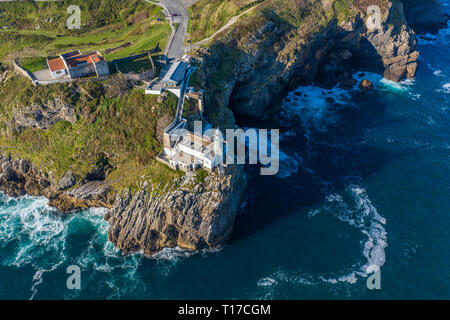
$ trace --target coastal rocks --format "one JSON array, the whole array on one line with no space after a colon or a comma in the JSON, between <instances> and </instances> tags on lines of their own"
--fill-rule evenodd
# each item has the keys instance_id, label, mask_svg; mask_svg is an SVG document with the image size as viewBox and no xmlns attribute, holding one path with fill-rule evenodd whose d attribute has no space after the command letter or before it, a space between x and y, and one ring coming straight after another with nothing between
<instances>
[{"instance_id":1,"label":"coastal rocks","mask_svg":"<svg viewBox=\"0 0 450 320\"><path fill-rule=\"evenodd\" d=\"M83 184L78 187L71 190L65 192L65 195L78 200L88 201L92 203L96 203L95 207L110 207L114 200L110 194L112 182L98 181L91 181Z\"/></svg>"},{"instance_id":2,"label":"coastal rocks","mask_svg":"<svg viewBox=\"0 0 450 320\"><path fill-rule=\"evenodd\" d=\"M438 32L438 30L447 26L447 22L449 17L443 13L441 6L438 0L416 1L418 0L402 0L404 6L405 16L409 26L413 28L415 32L420 34L431 33L433 34Z\"/></svg>"},{"instance_id":3,"label":"coastal rocks","mask_svg":"<svg viewBox=\"0 0 450 320\"><path fill-rule=\"evenodd\" d=\"M414 77L418 66L418 58L419 54L416 50L417 40L413 31L408 26L403 11L403 6L399 1L390 3L381 23L381 29L367 30L367 42L362 41L361 45L363 54L361 58L364 64L374 71L381 73L385 78L396 82Z\"/></svg>"},{"instance_id":4,"label":"coastal rocks","mask_svg":"<svg viewBox=\"0 0 450 320\"><path fill-rule=\"evenodd\" d=\"M31 163L24 159L18 160L13 160L8 157L0 157L1 170L0 177L0 189L8 195L17 197L27 194L36 196L41 195L49 195L51 192L47 189L51 184L47 177L41 175Z\"/></svg>"},{"instance_id":5,"label":"coastal rocks","mask_svg":"<svg viewBox=\"0 0 450 320\"><path fill-rule=\"evenodd\" d=\"M49 205L54 207L63 212L73 211L90 207L102 207L111 208L114 198L111 193L111 182L97 181L92 181L81 185L74 189L70 189L75 185L76 180L72 172L68 171L58 182L54 181L50 176L42 172L28 161L24 159L14 160L7 156L0 156L0 190L9 196L18 197L26 194L34 196L45 196L50 200Z\"/></svg>"},{"instance_id":6,"label":"coastal rocks","mask_svg":"<svg viewBox=\"0 0 450 320\"><path fill-rule=\"evenodd\" d=\"M363 79L359 84L359 88L365 93L367 93L373 91L373 85L371 81L366 79Z\"/></svg>"},{"instance_id":7,"label":"coastal rocks","mask_svg":"<svg viewBox=\"0 0 450 320\"><path fill-rule=\"evenodd\" d=\"M220 176L216 173L209 174L202 183L194 184L195 178L191 175L187 175L175 182L179 187L157 186L147 183L148 190L143 190L134 194L128 192L117 197L114 207L106 214L105 218L109 223L108 239L125 253L140 251L149 256L166 247L178 247L190 250L195 250L219 246L229 239L232 232L240 199L245 188L246 182L241 166L234 166L226 176Z\"/></svg>"}]
</instances>

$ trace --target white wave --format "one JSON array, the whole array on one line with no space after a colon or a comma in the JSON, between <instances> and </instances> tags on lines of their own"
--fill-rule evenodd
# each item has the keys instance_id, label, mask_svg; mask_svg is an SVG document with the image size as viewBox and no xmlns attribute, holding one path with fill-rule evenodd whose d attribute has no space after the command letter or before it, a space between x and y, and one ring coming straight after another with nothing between
<instances>
[{"instance_id":1,"label":"white wave","mask_svg":"<svg viewBox=\"0 0 450 320\"><path fill-rule=\"evenodd\" d=\"M67 264L76 264L85 272L89 269L88 276L83 278L83 283L95 280L95 273L115 273L104 285L121 289L113 292L111 298L132 293L135 289L144 284L134 276L140 264L141 255L124 257L107 239L108 223L102 218L107 209L101 208L95 208L64 216L58 215L53 208L49 208L47 198L26 196L13 199L0 193L0 246L5 247L14 241L15 250L7 250L8 254L0 258L1 264L10 267L20 269L27 265L35 269L30 290L32 300L38 293L38 289L45 281L45 274L56 270ZM87 245L80 253L69 257L65 255L68 238L74 231L78 232L79 227L83 227L85 223L96 230L89 240ZM74 297L74 292L68 292L67 297Z\"/></svg>"},{"instance_id":2,"label":"white wave","mask_svg":"<svg viewBox=\"0 0 450 320\"><path fill-rule=\"evenodd\" d=\"M266 278L262 278L257 281L257 285L262 287L266 287L271 286L277 283L278 282L274 279L269 277L264 277Z\"/></svg>"},{"instance_id":3,"label":"white wave","mask_svg":"<svg viewBox=\"0 0 450 320\"><path fill-rule=\"evenodd\" d=\"M308 86L299 86L296 90L289 93L282 103L282 115L284 119L299 119L302 123L304 128L313 128L318 131L325 131L328 124L336 121L336 116L331 107L334 105L340 105L342 106L351 105L349 92L337 86L329 90L323 89L313 85Z\"/></svg>"},{"instance_id":4,"label":"white wave","mask_svg":"<svg viewBox=\"0 0 450 320\"><path fill-rule=\"evenodd\" d=\"M325 213L330 214L342 221L356 228L363 234L366 239L362 248L362 254L364 261L356 263L347 270L343 270L341 275L332 276L321 274L309 274L300 272L296 273L279 271L269 276L269 278L275 279L276 283L271 284L274 286L281 282L287 282L310 286L315 285L319 282L333 284L343 283L354 284L361 277L366 277L371 273L370 269L376 269L381 267L386 263L385 249L388 245L387 238L387 234L383 226L386 224L386 219L380 215L375 207L369 198L365 189L356 185L350 185L346 190L344 194L333 193L326 197L324 206L311 210L308 214L309 218L313 218L320 214Z\"/></svg>"},{"instance_id":5,"label":"white wave","mask_svg":"<svg viewBox=\"0 0 450 320\"><path fill-rule=\"evenodd\" d=\"M407 92L411 90L411 86L414 84L414 80L412 79L405 80L400 82L396 82L383 78L383 76L376 73L368 72L361 72L361 71L354 74L353 77L356 81L355 83L354 90L359 90L359 84L363 79L367 79L373 84L375 88L382 91L401 92Z\"/></svg>"},{"instance_id":6,"label":"white wave","mask_svg":"<svg viewBox=\"0 0 450 320\"><path fill-rule=\"evenodd\" d=\"M297 134L294 130L290 130L282 134L280 134L280 140L283 140L287 138L296 136Z\"/></svg>"},{"instance_id":7,"label":"white wave","mask_svg":"<svg viewBox=\"0 0 450 320\"><path fill-rule=\"evenodd\" d=\"M441 88L436 90L436 92L440 92L448 94L450 94L450 83L446 83L444 84L443 84Z\"/></svg>"},{"instance_id":8,"label":"white wave","mask_svg":"<svg viewBox=\"0 0 450 320\"><path fill-rule=\"evenodd\" d=\"M447 22L447 27L439 30L437 34L435 35L430 34L420 35L417 36L419 45L423 45L423 46L427 45L438 46L448 46L450 42L450 21Z\"/></svg>"}]
</instances>

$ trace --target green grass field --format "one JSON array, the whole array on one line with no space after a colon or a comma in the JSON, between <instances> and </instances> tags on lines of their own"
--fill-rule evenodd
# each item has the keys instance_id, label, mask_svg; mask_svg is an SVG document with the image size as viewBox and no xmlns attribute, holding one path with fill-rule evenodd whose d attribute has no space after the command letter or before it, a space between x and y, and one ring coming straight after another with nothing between
<instances>
[{"instance_id":1,"label":"green grass field","mask_svg":"<svg viewBox=\"0 0 450 320\"><path fill-rule=\"evenodd\" d=\"M108 48L112 48L131 41L131 45L117 50L105 55L108 61L155 48L157 44L163 51L171 32L170 25L163 18L163 13L160 7L140 0L131 0L125 4L121 0L79 1L70 1L70 4L79 4L82 9L81 20L82 26L81 30L67 30L66 25L68 1L54 2L41 2L37 3L23 2L0 3L0 59L5 58L10 52L15 56L23 56L23 65L33 72L38 67L42 57L53 56L76 49L86 52L96 50L103 51ZM163 21L157 21L158 17ZM3 25L7 29L1 29Z\"/></svg>"},{"instance_id":2,"label":"green grass field","mask_svg":"<svg viewBox=\"0 0 450 320\"><path fill-rule=\"evenodd\" d=\"M122 73L140 73L148 71L152 69L152 65L149 58L148 57L144 57L142 58L141 58L129 61L122 62L118 64L119 68Z\"/></svg>"},{"instance_id":3,"label":"green grass field","mask_svg":"<svg viewBox=\"0 0 450 320\"><path fill-rule=\"evenodd\" d=\"M46 58L44 57L37 57L33 58L30 58L22 59L21 62L22 67L26 68L28 71L33 72L47 68L46 62Z\"/></svg>"}]
</instances>

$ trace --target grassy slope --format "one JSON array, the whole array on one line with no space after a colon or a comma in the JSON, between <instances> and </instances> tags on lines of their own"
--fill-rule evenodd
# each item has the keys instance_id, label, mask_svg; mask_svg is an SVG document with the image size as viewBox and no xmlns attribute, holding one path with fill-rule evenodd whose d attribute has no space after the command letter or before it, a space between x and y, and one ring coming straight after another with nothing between
<instances>
[{"instance_id":1,"label":"grassy slope","mask_svg":"<svg viewBox=\"0 0 450 320\"><path fill-rule=\"evenodd\" d=\"M208 37L218 30L224 25L233 17L252 6L265 0L231 0L227 1L219 0L200 0L193 5L193 6L189 8L190 17L189 26L189 33L191 42L196 42Z\"/></svg>"},{"instance_id":2,"label":"grassy slope","mask_svg":"<svg viewBox=\"0 0 450 320\"><path fill-rule=\"evenodd\" d=\"M16 158L27 158L43 170L51 173L57 180L69 170L77 174L78 181L82 180L94 167L103 154L107 155L110 163L114 168L107 179L113 181L117 191L126 187L137 188L142 176L151 176L163 185L181 174L156 162L155 157L162 147L156 137L157 122L164 114L175 114L176 97L170 95L164 102L158 102L156 96L145 95L142 89L132 89L118 77L103 82L88 82L34 87L25 77L14 75L0 87L0 150ZM54 55L76 48L86 51L113 47L127 41L132 41L133 45L107 55L107 59L117 58L154 47L160 41L160 49L164 47L170 32L170 26L166 23L155 23L156 17L162 15L160 8L137 0L124 1L118 0L78 0L57 2L17 2L0 4L0 26L9 26L0 30L0 59L12 52L26 58L21 61L32 71L39 70L47 55ZM30 128L17 130L11 121L14 110L20 110L33 104L44 105L58 97L73 106L78 120L72 124L62 120L47 130ZM64 27L68 16L65 10L69 4L79 4L82 9L82 30L69 31ZM83 91L87 91L94 99L90 99ZM52 22L46 22L49 17Z\"/></svg>"},{"instance_id":3,"label":"grassy slope","mask_svg":"<svg viewBox=\"0 0 450 320\"><path fill-rule=\"evenodd\" d=\"M176 107L176 96L170 96L162 103L158 102L156 96L145 95L142 89L125 89L126 83L116 78L102 82L89 82L67 85L55 85L34 87L24 77L16 76L6 82L0 90L2 96L0 126L2 133L0 140L0 149L15 158L27 158L44 170L53 174L57 180L69 169L76 173L80 181L95 165L103 153L107 155L111 165L115 168L108 179L114 180L118 190L124 187L136 187L141 177L157 170L164 172L158 176L167 178L178 174L155 164L155 156L161 149L161 145L156 138L156 127L158 119L166 114L174 114ZM74 124L64 121L60 121L47 130L28 128L24 130L16 130L9 125L13 110L21 109L34 103L42 105L58 96L74 106L78 119ZM84 94L84 90L97 97L93 101ZM110 87L123 89L111 92Z\"/></svg>"}]
</instances>

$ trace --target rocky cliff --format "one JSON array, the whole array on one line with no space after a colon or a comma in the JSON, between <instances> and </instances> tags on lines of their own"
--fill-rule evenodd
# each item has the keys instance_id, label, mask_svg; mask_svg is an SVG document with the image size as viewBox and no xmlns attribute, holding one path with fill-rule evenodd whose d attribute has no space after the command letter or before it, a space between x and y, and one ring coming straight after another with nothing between
<instances>
[{"instance_id":1,"label":"rocky cliff","mask_svg":"<svg viewBox=\"0 0 450 320\"><path fill-rule=\"evenodd\" d=\"M60 181L56 181L51 174L44 172L40 170L28 160L24 159L13 159L5 155L0 157L0 190L9 196L18 197L26 194L34 196L46 196L50 201L50 205L60 210L60 212L68 212L91 207L105 207L110 208L114 200L110 191L110 184L100 180L87 181L79 186L75 186L75 179L70 171ZM69 190L66 189L73 187Z\"/></svg>"},{"instance_id":2,"label":"rocky cliff","mask_svg":"<svg viewBox=\"0 0 450 320\"><path fill-rule=\"evenodd\" d=\"M351 2L340 0L305 1L305 7L299 9L297 1L284 1L288 6L284 7L270 6L263 10L261 16L251 17L243 21L234 29L212 44L204 61L204 79L214 79L213 83L204 82L209 96L209 105L214 106L214 110L208 110L212 119L223 119L227 111L215 106L229 106L236 114L260 119L270 115L277 100L285 95L286 91L304 83L316 82L328 88L339 82L344 86L352 85L351 73L357 69L373 71L383 74L385 78L395 81L414 77L417 67L418 55L414 31L407 26L401 2L380 0L369 1L361 0ZM379 19L368 9L371 4L379 5ZM286 11L299 15L303 15L302 19L291 21ZM369 18L375 19L373 24L367 24ZM214 83L218 79L222 84ZM217 116L218 109L222 114Z\"/></svg>"},{"instance_id":3,"label":"rocky cliff","mask_svg":"<svg viewBox=\"0 0 450 320\"><path fill-rule=\"evenodd\" d=\"M177 247L192 250L221 246L231 236L240 200L246 185L246 179L242 172L242 166L234 166L229 173L222 177L217 174L210 174L202 181L196 181L195 173L189 173L167 186L153 185L150 180L142 183L143 190L137 193L126 192L118 197L112 210L107 213L105 218L110 224L107 238L125 253L140 251L147 255L153 254L165 247Z\"/></svg>"},{"instance_id":4,"label":"rocky cliff","mask_svg":"<svg viewBox=\"0 0 450 320\"><path fill-rule=\"evenodd\" d=\"M108 235L109 240L125 253L140 251L147 255L151 255L166 247L177 247L192 250L221 246L231 236L239 204L246 186L246 180L242 166L234 166L229 168L226 174L220 176L215 172L200 178L196 172L191 172L163 186L150 180L142 181L140 191L125 190L116 196L110 191L110 184L100 180L88 181L72 188L75 182L70 172L57 182L50 175L43 173L27 160L15 160L3 155L0 159L0 189L7 194L15 197L27 194L35 196L44 196L50 199L49 204L63 213L93 207L104 207L112 209L104 217L110 224Z\"/></svg>"},{"instance_id":5,"label":"rocky cliff","mask_svg":"<svg viewBox=\"0 0 450 320\"><path fill-rule=\"evenodd\" d=\"M267 117L274 111L274 102L284 96L286 91L302 83L318 82L327 88L338 83L344 87L353 85L352 72L358 68L382 73L386 78L396 81L415 76L418 56L414 32L407 26L401 1L373 0L274 0L264 2L259 11L240 22L237 26L214 41L205 56L200 78L206 93L206 111L209 118L216 125L228 128L236 125L233 113L259 119ZM241 166L232 167L226 175L191 173L179 176L162 185L158 176L135 178L140 182L138 188L112 189L112 179L105 179L110 169L108 162L101 160L88 174L69 171L58 179L26 160L15 160L3 154L0 158L0 189L13 197L28 194L48 197L52 205L65 212L93 206L101 206L111 208L104 218L110 223L108 238L125 253L141 251L149 256L165 247L179 247L192 250L221 245L229 238L232 232L241 196L245 189L246 179ZM56 100L44 103L42 108L36 105L12 111L11 125L18 130L25 127L45 130L55 122L65 120L70 123L76 121L70 103ZM379 24L376 28L368 28L367 19L374 13L367 10L370 3L380 7ZM86 118L94 121L99 113L90 114L87 106L95 105L91 98L85 101ZM115 119L121 112L111 109ZM141 115L149 115L147 109Z\"/></svg>"}]
</instances>

